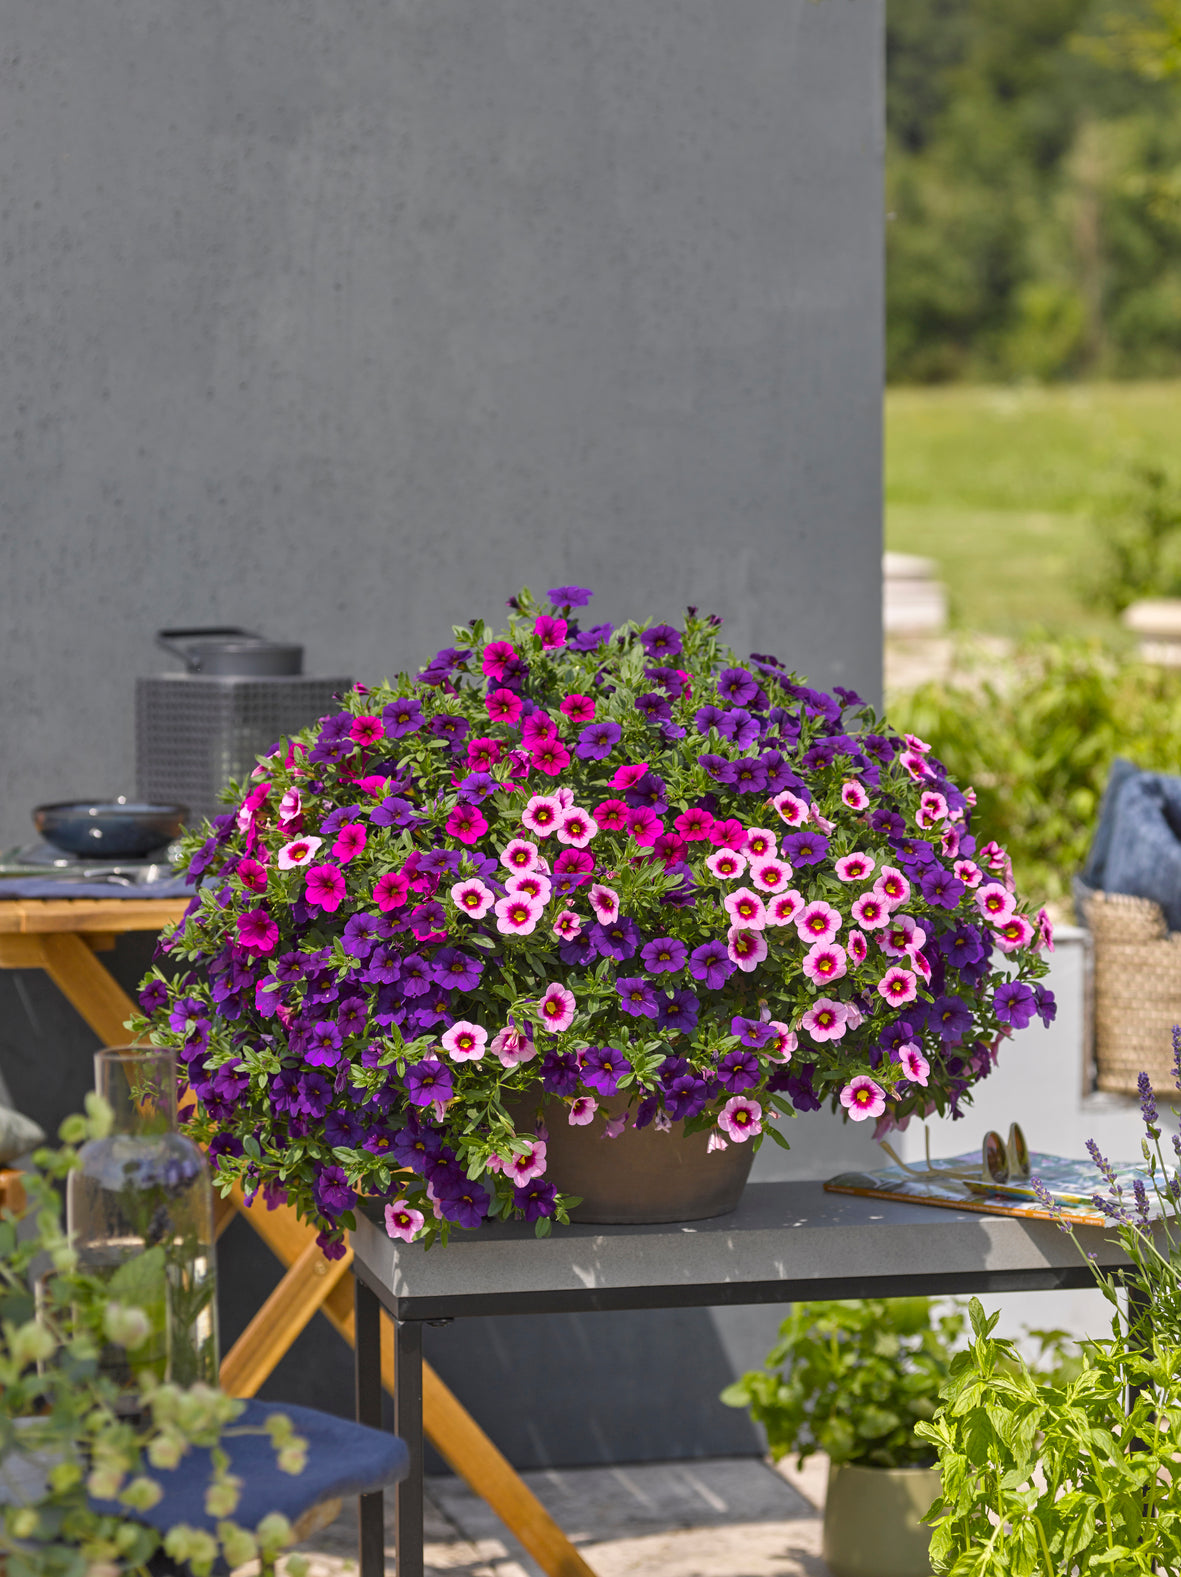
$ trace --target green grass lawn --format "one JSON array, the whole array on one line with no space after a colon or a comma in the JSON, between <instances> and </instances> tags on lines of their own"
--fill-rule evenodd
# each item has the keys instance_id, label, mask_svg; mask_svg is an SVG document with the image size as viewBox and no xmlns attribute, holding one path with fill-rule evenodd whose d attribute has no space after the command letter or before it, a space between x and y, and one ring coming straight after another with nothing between
<instances>
[{"instance_id":1,"label":"green grass lawn","mask_svg":"<svg viewBox=\"0 0 1181 1577\"><path fill-rule=\"evenodd\" d=\"M1089 516L1095 503L1117 486L1131 461L1151 460L1175 467L1181 459L1181 383L1144 383L1018 388L968 386L888 390L886 402L886 546L894 551L923 554L936 560L949 591L953 622L960 627L1012 637L1038 628L1053 634L1092 634L1121 639L1120 625L1082 603L1073 581L1095 538Z\"/></svg>"}]
</instances>

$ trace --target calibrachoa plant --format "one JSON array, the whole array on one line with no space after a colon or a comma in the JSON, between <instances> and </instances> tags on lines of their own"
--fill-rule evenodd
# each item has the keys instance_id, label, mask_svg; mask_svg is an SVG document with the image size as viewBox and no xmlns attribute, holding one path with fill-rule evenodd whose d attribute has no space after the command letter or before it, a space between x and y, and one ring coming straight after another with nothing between
<instances>
[{"instance_id":1,"label":"calibrachoa plant","mask_svg":"<svg viewBox=\"0 0 1181 1577\"><path fill-rule=\"evenodd\" d=\"M509 629L495 636L475 619L415 677L345 695L340 710L268 754L228 811L185 848L197 894L142 991L142 1033L177 1048L196 1102L189 1131L209 1145L222 1179L291 1203L319 1223L324 1251L338 1255L359 1193L386 1196L389 1233L410 1242L515 1213L546 1231L568 1206L546 1175L546 1123L599 1124L607 1143L627 1125L709 1129L711 1149L761 1141L780 1117L832 1105L885 1131L916 1113L958 1111L973 1082L990 1072L1000 1038L1055 1010L1041 985L1050 925L1017 900L1005 851L969 830L973 795L954 786L923 740L893 734L852 691L816 692L766 654L741 663L718 641L718 620L690 609L682 627L578 623L591 592L567 585L540 607L527 590L511 600Z\"/></svg>"}]
</instances>

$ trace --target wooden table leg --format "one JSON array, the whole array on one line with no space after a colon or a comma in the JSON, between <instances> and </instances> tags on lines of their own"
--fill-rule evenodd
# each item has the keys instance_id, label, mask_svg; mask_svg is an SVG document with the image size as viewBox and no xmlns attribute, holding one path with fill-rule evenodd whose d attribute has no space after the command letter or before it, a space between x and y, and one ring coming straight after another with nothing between
<instances>
[{"instance_id":1,"label":"wooden table leg","mask_svg":"<svg viewBox=\"0 0 1181 1577\"><path fill-rule=\"evenodd\" d=\"M410 1456L409 1473L395 1489L396 1577L423 1577L424 1554L423 1461L424 1456L422 1326L418 1321L394 1322L395 1389L394 1394L395 1433L406 1442Z\"/></svg>"},{"instance_id":2,"label":"wooden table leg","mask_svg":"<svg viewBox=\"0 0 1181 1577\"><path fill-rule=\"evenodd\" d=\"M380 1350L380 1305L376 1295L358 1278L354 1288L354 1299L356 1418L359 1423L380 1429L382 1425L382 1396ZM359 1497L359 1559L360 1577L384 1577L385 1546L384 1539L384 1493L380 1490ZM399 1558L397 1570L400 1577L403 1569ZM422 1455L420 1438L418 1456L420 1464ZM411 1463L413 1468L414 1449L411 1444Z\"/></svg>"},{"instance_id":3,"label":"wooden table leg","mask_svg":"<svg viewBox=\"0 0 1181 1577\"><path fill-rule=\"evenodd\" d=\"M136 1010L134 1004L78 933L54 932L37 935L41 966L106 1046L126 1045L130 1039L126 1024Z\"/></svg>"}]
</instances>

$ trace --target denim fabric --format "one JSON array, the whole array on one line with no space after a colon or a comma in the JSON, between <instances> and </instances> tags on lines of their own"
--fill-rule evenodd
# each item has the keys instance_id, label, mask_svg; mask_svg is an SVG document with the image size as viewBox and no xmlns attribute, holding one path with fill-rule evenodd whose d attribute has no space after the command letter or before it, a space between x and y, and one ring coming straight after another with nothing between
<instances>
[{"instance_id":1,"label":"denim fabric","mask_svg":"<svg viewBox=\"0 0 1181 1577\"><path fill-rule=\"evenodd\" d=\"M1160 904L1171 930L1181 930L1181 777L1141 771L1127 761L1115 761L1100 811L1099 825L1082 875L1088 884L1106 891L1147 898Z\"/></svg>"}]
</instances>

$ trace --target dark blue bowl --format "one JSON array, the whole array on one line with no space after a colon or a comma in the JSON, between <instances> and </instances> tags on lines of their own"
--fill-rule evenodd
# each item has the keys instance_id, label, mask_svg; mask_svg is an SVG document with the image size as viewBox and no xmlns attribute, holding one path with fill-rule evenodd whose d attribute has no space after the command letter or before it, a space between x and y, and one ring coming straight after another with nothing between
<instances>
[{"instance_id":1,"label":"dark blue bowl","mask_svg":"<svg viewBox=\"0 0 1181 1577\"><path fill-rule=\"evenodd\" d=\"M132 802L121 798L108 802L69 802L38 806L32 814L37 831L46 841L68 853L95 859L139 859L164 846L180 834L189 811L186 806Z\"/></svg>"}]
</instances>

